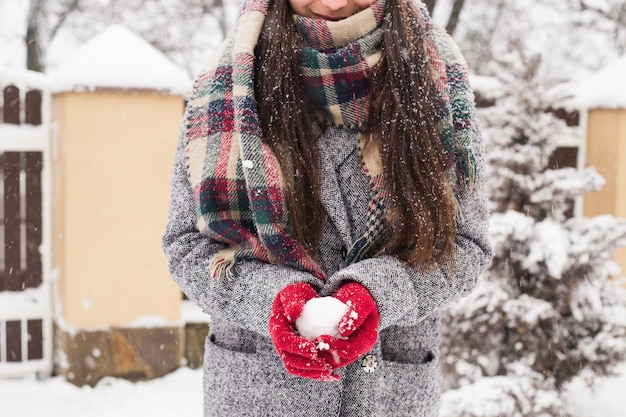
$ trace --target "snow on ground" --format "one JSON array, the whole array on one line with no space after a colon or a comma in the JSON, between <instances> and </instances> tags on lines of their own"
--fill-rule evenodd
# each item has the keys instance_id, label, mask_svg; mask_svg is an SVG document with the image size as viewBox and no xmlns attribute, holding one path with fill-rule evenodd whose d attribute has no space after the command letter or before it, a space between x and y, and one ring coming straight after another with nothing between
<instances>
[{"instance_id":1,"label":"snow on ground","mask_svg":"<svg viewBox=\"0 0 626 417\"><path fill-rule=\"evenodd\" d=\"M202 416L202 371L182 368L164 377L150 381L134 383L125 380L112 378L104 378L93 388L87 386L79 388L58 377L38 381L34 379L0 379L0 417L32 417L36 416L59 417L108 417L112 416L123 417L138 417L146 414L152 417Z\"/></svg>"},{"instance_id":2,"label":"snow on ground","mask_svg":"<svg viewBox=\"0 0 626 417\"><path fill-rule=\"evenodd\" d=\"M182 368L162 378L144 382L133 383L122 379L106 378L100 381L95 388L87 387L79 388L58 377L38 381L34 379L0 379L0 417L31 417L36 416L59 417L83 417L87 414L91 417L137 417L141 415L149 415L153 417L170 417L174 415L190 417L202 415L202 374L200 370ZM576 380L569 385L565 398L573 417L623 417L626 406L624 391L626 384L626 364L620 368L619 376L599 380L594 389L589 389L582 380Z\"/></svg>"}]
</instances>

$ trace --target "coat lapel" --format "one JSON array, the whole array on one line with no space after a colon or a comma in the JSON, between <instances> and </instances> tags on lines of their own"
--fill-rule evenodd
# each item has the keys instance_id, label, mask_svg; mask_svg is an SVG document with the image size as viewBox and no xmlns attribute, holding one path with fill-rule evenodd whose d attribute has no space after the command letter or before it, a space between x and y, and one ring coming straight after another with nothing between
<instances>
[{"instance_id":1,"label":"coat lapel","mask_svg":"<svg viewBox=\"0 0 626 417\"><path fill-rule=\"evenodd\" d=\"M352 247L353 241L350 230L350 225L343 197L338 183L333 156L322 150L320 156L321 173L320 174L320 200L330 220L334 225L345 245L348 248Z\"/></svg>"}]
</instances>

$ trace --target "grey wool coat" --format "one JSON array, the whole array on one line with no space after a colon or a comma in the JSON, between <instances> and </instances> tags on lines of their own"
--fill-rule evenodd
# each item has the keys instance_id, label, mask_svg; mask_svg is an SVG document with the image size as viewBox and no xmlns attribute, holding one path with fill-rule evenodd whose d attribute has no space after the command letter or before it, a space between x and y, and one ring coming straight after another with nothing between
<instances>
[{"instance_id":1,"label":"grey wool coat","mask_svg":"<svg viewBox=\"0 0 626 417\"><path fill-rule=\"evenodd\" d=\"M456 276L443 268L426 272L388 256L367 259L347 266L342 262L346 251L365 229L365 214L369 199L368 180L362 170L355 131L330 127L320 141L322 203L327 213L321 246L323 266L329 278L325 283L305 272L253 260L238 262L234 279L210 279L209 266L212 255L222 247L200 233L196 227L196 211L187 172L183 138L179 143L175 156L170 211L163 244L172 277L188 297L211 316L210 332L207 339L204 366L204 416L251 416L434 417L438 415L441 381L439 348L440 310L472 290L491 257L491 250L487 238L487 212L483 187L482 147L478 133L474 139L474 151L478 160L476 189L457 194L462 214L458 223ZM272 302L279 291L292 282L310 282L322 296L331 295L347 280L358 281L370 290L379 308L381 333L366 363L360 360L338 371L342 378L340 382L321 382L294 376L286 371L271 342L268 325Z\"/></svg>"}]
</instances>

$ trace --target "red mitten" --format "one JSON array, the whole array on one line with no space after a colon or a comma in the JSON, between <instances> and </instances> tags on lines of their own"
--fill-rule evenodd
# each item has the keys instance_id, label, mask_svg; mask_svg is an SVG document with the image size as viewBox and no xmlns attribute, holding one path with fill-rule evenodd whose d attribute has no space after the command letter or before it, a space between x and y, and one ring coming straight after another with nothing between
<instances>
[{"instance_id":1,"label":"red mitten","mask_svg":"<svg viewBox=\"0 0 626 417\"><path fill-rule=\"evenodd\" d=\"M333 373L333 368L318 354L318 350L314 342L304 339L295 333L294 322L301 314L305 303L318 295L311 285L304 283L296 283L288 286L279 292L273 303L269 324L270 335L277 351L287 371L297 376L326 381L339 381L339 376Z\"/></svg>"},{"instance_id":2,"label":"red mitten","mask_svg":"<svg viewBox=\"0 0 626 417\"><path fill-rule=\"evenodd\" d=\"M326 335L322 335L316 339L316 344L320 349L320 355L336 368L345 366L355 361L373 347L378 337L379 315L375 301L367 289L357 282L350 282L341 287L334 296L350 308L339 322L338 328L341 339Z\"/></svg>"},{"instance_id":3,"label":"red mitten","mask_svg":"<svg viewBox=\"0 0 626 417\"><path fill-rule=\"evenodd\" d=\"M357 282L349 282L341 287L333 296L341 301L349 307L349 309L340 321L338 326L339 334L343 337L348 337L358 329L359 329L369 316L373 313L378 317L378 312L376 304L373 298L369 292L364 286Z\"/></svg>"}]
</instances>

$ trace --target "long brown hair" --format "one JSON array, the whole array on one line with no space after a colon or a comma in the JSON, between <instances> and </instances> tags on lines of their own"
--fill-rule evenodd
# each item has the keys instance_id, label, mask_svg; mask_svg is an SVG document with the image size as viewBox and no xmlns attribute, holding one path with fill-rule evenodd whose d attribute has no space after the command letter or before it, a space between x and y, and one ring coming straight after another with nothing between
<instances>
[{"instance_id":1,"label":"long brown hair","mask_svg":"<svg viewBox=\"0 0 626 417\"><path fill-rule=\"evenodd\" d=\"M365 146L377 146L380 153L384 176L390 195L387 217L388 229L387 239L381 253L397 256L412 265L425 264L433 266L436 262L453 262L456 236L455 215L456 202L445 174L443 159L444 150L439 137L436 89L431 75L424 44L425 29L419 25L416 13L409 0L388 0L386 17L383 26L382 56L373 74L368 122L365 128L369 141ZM265 140L278 158L288 191L287 202L294 235L307 249L315 252L318 248L325 213L319 199L317 139L314 135L310 115L300 81L300 56L301 40L293 20L288 0L274 0L270 5L255 52L255 90L261 126Z\"/></svg>"}]
</instances>

